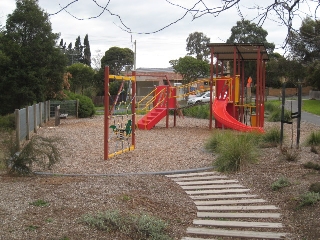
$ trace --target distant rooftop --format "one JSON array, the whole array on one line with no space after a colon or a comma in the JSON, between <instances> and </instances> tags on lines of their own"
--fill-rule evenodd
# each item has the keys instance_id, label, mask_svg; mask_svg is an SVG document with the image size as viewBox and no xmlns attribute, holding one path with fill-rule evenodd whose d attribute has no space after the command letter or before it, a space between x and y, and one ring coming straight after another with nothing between
<instances>
[{"instance_id":1,"label":"distant rooftop","mask_svg":"<svg viewBox=\"0 0 320 240\"><path fill-rule=\"evenodd\" d=\"M167 72L165 73L171 72L173 73L174 71L172 67L167 67L169 68L137 68L136 71L139 72Z\"/></svg>"}]
</instances>

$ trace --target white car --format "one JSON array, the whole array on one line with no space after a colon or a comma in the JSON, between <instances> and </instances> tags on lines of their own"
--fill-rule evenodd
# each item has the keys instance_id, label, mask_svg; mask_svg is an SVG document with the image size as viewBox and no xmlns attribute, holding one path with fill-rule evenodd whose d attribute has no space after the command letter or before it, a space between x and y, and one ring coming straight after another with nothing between
<instances>
[{"instance_id":1,"label":"white car","mask_svg":"<svg viewBox=\"0 0 320 240\"><path fill-rule=\"evenodd\" d=\"M206 91L208 92L204 92L202 95L194 97L188 99L187 104L190 105L199 103L203 103L210 102L210 91Z\"/></svg>"}]
</instances>

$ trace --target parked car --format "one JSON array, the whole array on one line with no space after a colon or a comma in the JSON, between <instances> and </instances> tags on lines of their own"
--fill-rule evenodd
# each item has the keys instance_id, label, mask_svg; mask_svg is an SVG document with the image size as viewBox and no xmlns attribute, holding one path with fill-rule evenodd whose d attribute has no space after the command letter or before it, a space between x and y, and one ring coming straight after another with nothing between
<instances>
[{"instance_id":1,"label":"parked car","mask_svg":"<svg viewBox=\"0 0 320 240\"><path fill-rule=\"evenodd\" d=\"M205 92L201 95L200 96L192 97L188 99L187 104L190 105L200 103L210 102L210 91L207 91Z\"/></svg>"}]
</instances>

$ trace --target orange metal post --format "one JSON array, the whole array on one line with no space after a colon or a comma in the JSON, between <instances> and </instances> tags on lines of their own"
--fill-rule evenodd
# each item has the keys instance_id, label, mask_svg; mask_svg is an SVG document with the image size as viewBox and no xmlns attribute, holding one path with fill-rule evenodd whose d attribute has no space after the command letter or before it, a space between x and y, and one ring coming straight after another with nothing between
<instances>
[{"instance_id":1,"label":"orange metal post","mask_svg":"<svg viewBox=\"0 0 320 240\"><path fill-rule=\"evenodd\" d=\"M109 66L105 66L104 75L104 96L105 94L104 103L104 108L105 106L104 115L104 160L108 160L108 148L109 130L109 89Z\"/></svg>"}]
</instances>

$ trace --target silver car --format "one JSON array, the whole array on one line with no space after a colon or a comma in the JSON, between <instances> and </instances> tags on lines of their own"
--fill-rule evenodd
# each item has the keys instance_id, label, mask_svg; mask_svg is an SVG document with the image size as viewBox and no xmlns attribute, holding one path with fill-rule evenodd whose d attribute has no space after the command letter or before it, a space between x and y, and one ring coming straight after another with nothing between
<instances>
[{"instance_id":1,"label":"silver car","mask_svg":"<svg viewBox=\"0 0 320 240\"><path fill-rule=\"evenodd\" d=\"M210 91L206 91L208 92L204 92L201 96L198 96L191 98L188 99L187 104L190 105L200 103L210 102Z\"/></svg>"}]
</instances>

